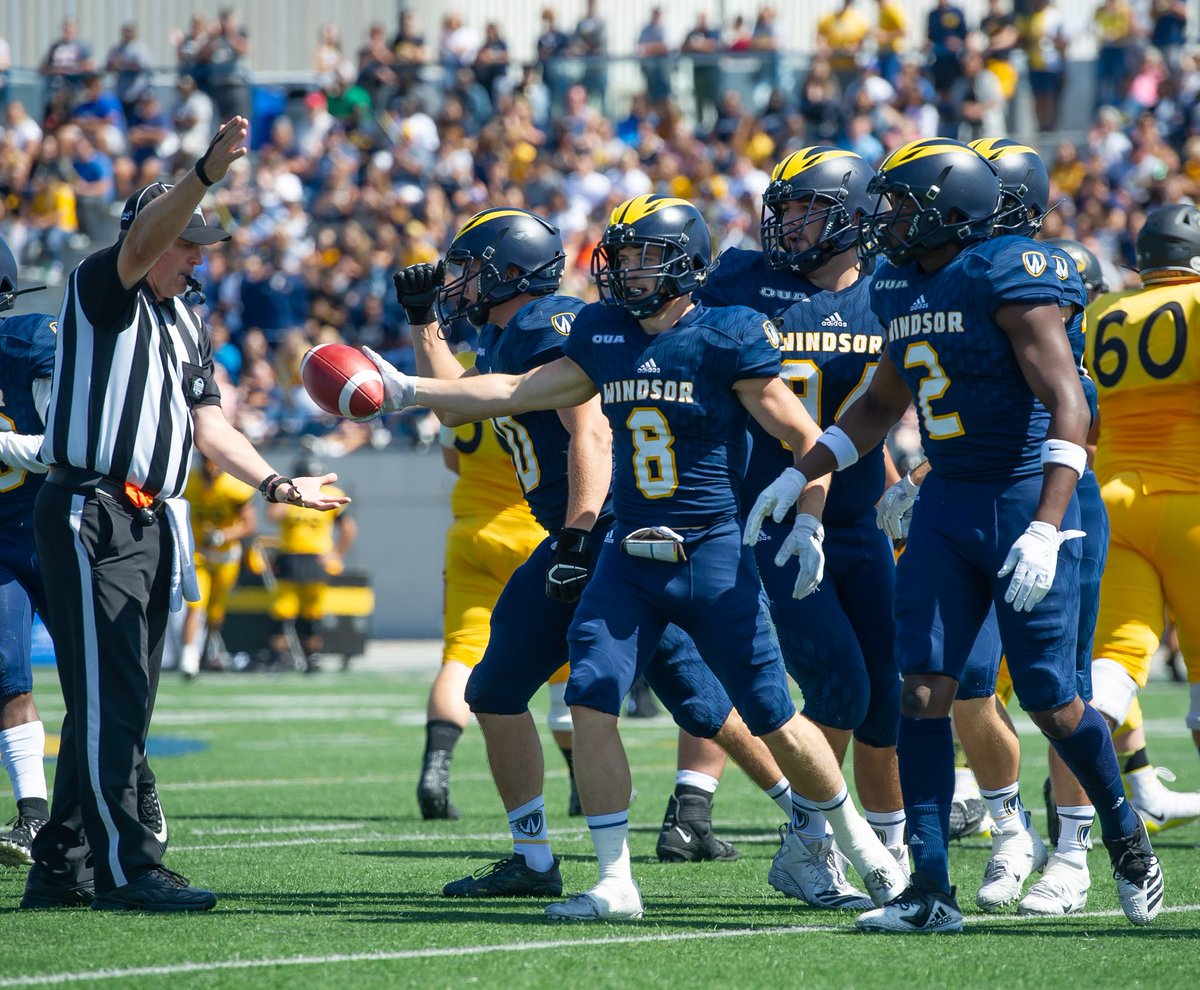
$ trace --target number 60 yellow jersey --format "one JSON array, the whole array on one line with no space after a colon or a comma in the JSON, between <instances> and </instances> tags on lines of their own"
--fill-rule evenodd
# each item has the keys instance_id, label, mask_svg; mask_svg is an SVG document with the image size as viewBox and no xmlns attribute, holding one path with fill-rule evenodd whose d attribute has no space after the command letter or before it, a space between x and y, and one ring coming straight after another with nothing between
<instances>
[{"instance_id":1,"label":"number 60 yellow jersey","mask_svg":"<svg viewBox=\"0 0 1200 990\"><path fill-rule=\"evenodd\" d=\"M1187 281L1102 296L1088 307L1086 361L1097 387L1102 431L1094 470L1101 482L1122 471L1138 471L1147 495L1159 491L1200 492L1200 332L1193 328L1200 327L1200 281Z\"/></svg>"}]
</instances>

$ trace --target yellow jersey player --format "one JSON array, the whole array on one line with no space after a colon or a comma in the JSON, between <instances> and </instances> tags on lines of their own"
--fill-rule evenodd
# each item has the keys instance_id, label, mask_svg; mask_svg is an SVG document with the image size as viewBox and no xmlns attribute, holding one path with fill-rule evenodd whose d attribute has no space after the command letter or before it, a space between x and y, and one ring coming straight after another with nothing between
<instances>
[{"instance_id":1,"label":"yellow jersey player","mask_svg":"<svg viewBox=\"0 0 1200 990\"><path fill-rule=\"evenodd\" d=\"M189 603L184 621L179 669L184 678L193 678L199 673L202 652L211 658L216 666L220 666L224 652L220 631L225 618L227 600L237 581L242 557L242 540L253 535L256 528L256 516L253 503L254 489L221 470L210 460L202 457L189 476L184 495L189 504L195 551L194 557L200 597L198 601ZM202 626L207 629L208 650L203 650Z\"/></svg>"},{"instance_id":2,"label":"yellow jersey player","mask_svg":"<svg viewBox=\"0 0 1200 990\"><path fill-rule=\"evenodd\" d=\"M457 819L460 815L449 796L449 767L453 751L471 715L464 697L467 680L488 646L492 609L514 570L526 561L547 534L534 518L515 475L512 460L488 422L441 429L443 457L448 468L459 476L451 495L452 524L447 533L444 572L444 641L442 665L430 691L427 707L426 740L417 795L423 819ZM568 671L565 666L552 677L550 727L571 766L571 719L563 698ZM474 355L464 352L456 356L465 367L474 365Z\"/></svg>"},{"instance_id":3,"label":"yellow jersey player","mask_svg":"<svg viewBox=\"0 0 1200 990\"><path fill-rule=\"evenodd\" d=\"M1108 563L1102 583L1092 668L1094 704L1116 728L1118 750L1129 754L1123 768L1128 795L1151 829L1158 830L1200 816L1200 794L1167 791L1146 758L1137 693L1144 686L1163 631L1166 607L1174 613L1192 695L1186 723L1200 746L1200 605L1193 588L1200 562L1200 342L1194 329L1200 319L1200 208L1176 204L1151 212L1136 240L1136 257L1143 288L1102 297L1088 309L1088 362L1098 388L1101 427L1095 467L1112 527Z\"/></svg>"},{"instance_id":4,"label":"yellow jersey player","mask_svg":"<svg viewBox=\"0 0 1200 990\"><path fill-rule=\"evenodd\" d=\"M270 615L281 627L273 636L270 645L277 658L288 652L284 623L293 622L305 659L305 671L311 673L317 671L317 655L325 644L320 625L324 617L329 572L340 569L341 563L357 535L357 524L344 514L344 505L326 513L287 503L272 503L267 510L268 517L279 525L278 552L275 566L277 586L271 602ZM318 463L302 458L294 467L294 476L305 476L308 471L324 472ZM322 491L331 498L343 497L344 493L334 485L324 485Z\"/></svg>"}]
</instances>

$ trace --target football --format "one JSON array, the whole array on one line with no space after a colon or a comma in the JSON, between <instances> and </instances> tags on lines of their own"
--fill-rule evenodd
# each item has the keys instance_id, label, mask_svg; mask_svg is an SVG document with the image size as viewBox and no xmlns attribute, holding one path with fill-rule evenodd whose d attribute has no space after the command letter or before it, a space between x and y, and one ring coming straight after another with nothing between
<instances>
[{"instance_id":1,"label":"football","mask_svg":"<svg viewBox=\"0 0 1200 990\"><path fill-rule=\"evenodd\" d=\"M321 344L309 350L301 360L301 378L307 393L319 407L329 413L354 420L368 419L379 414L384 397L384 387L381 375L372 361L357 348L343 344Z\"/></svg>"}]
</instances>

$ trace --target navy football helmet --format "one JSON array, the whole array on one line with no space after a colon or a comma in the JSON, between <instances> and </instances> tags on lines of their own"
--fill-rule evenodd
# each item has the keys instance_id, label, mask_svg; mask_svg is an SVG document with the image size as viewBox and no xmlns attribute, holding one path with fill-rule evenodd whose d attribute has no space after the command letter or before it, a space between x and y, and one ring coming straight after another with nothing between
<instances>
[{"instance_id":1,"label":"navy football helmet","mask_svg":"<svg viewBox=\"0 0 1200 990\"><path fill-rule=\"evenodd\" d=\"M1162 207L1151 212L1136 237L1135 248L1137 267L1143 282L1175 278L1185 275L1200 276L1200 209L1193 205L1177 204Z\"/></svg>"},{"instance_id":2,"label":"navy football helmet","mask_svg":"<svg viewBox=\"0 0 1200 990\"><path fill-rule=\"evenodd\" d=\"M524 209L501 207L482 211L467 221L454 237L445 257L446 279L438 292L435 309L443 326L464 315L475 328L486 326L491 308L520 294L549 295L558 289L564 271L565 255L560 231L546 220ZM476 298L469 302L464 294L469 280L475 280Z\"/></svg>"},{"instance_id":3,"label":"navy football helmet","mask_svg":"<svg viewBox=\"0 0 1200 990\"><path fill-rule=\"evenodd\" d=\"M1036 150L1019 142L1005 138L983 138L969 143L971 147L993 164L999 173L1002 189L1001 211L995 222L994 235L1011 234L1033 237L1040 231L1049 206L1050 180L1046 165Z\"/></svg>"},{"instance_id":4,"label":"navy football helmet","mask_svg":"<svg viewBox=\"0 0 1200 990\"><path fill-rule=\"evenodd\" d=\"M608 225L592 255L591 272L598 288L601 303L623 307L634 319L645 319L657 312L672 299L688 294L706 283L712 264L712 241L706 222L696 207L684 199L648 193L626 201L613 210ZM621 248L640 248L640 263L627 266L619 255ZM652 281L652 285L637 284Z\"/></svg>"},{"instance_id":5,"label":"navy football helmet","mask_svg":"<svg viewBox=\"0 0 1200 990\"><path fill-rule=\"evenodd\" d=\"M893 264L905 264L934 249L951 244L966 245L991 236L1001 201L1001 183L995 167L967 145L950 139L934 138L911 142L889 155L871 180L868 191L877 198L873 212L864 219L860 231L860 249L867 254L883 253Z\"/></svg>"},{"instance_id":6,"label":"navy football helmet","mask_svg":"<svg viewBox=\"0 0 1200 990\"><path fill-rule=\"evenodd\" d=\"M1092 251L1078 241L1064 238L1053 238L1042 242L1064 252L1070 257L1077 267L1089 297L1110 291L1098 258Z\"/></svg>"},{"instance_id":7,"label":"navy football helmet","mask_svg":"<svg viewBox=\"0 0 1200 990\"><path fill-rule=\"evenodd\" d=\"M760 231L765 263L773 270L806 274L820 267L832 257L856 246L860 215L871 212L872 199L866 190L874 172L864 158L852 152L831 146L814 146L799 150L783 159L775 168L763 198ZM817 244L798 251L792 249L791 241L811 223L824 223ZM785 219L787 202L808 201L806 212L790 220Z\"/></svg>"}]
</instances>

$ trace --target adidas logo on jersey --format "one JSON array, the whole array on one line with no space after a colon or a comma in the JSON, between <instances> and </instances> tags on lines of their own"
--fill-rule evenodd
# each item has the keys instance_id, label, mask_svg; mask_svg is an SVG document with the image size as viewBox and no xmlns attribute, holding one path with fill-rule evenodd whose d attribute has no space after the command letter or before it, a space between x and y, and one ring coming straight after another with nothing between
<instances>
[{"instance_id":1,"label":"adidas logo on jersey","mask_svg":"<svg viewBox=\"0 0 1200 990\"><path fill-rule=\"evenodd\" d=\"M910 312L914 312L928 309L928 304L923 294L914 301L910 307Z\"/></svg>"},{"instance_id":2,"label":"adidas logo on jersey","mask_svg":"<svg viewBox=\"0 0 1200 990\"><path fill-rule=\"evenodd\" d=\"M660 374L661 370L653 358L650 358L637 368L637 373L642 374Z\"/></svg>"},{"instance_id":3,"label":"adidas logo on jersey","mask_svg":"<svg viewBox=\"0 0 1200 990\"><path fill-rule=\"evenodd\" d=\"M839 312L835 311L834 313L824 319L821 324L822 326L835 327L847 327L848 325L841 316Z\"/></svg>"}]
</instances>

